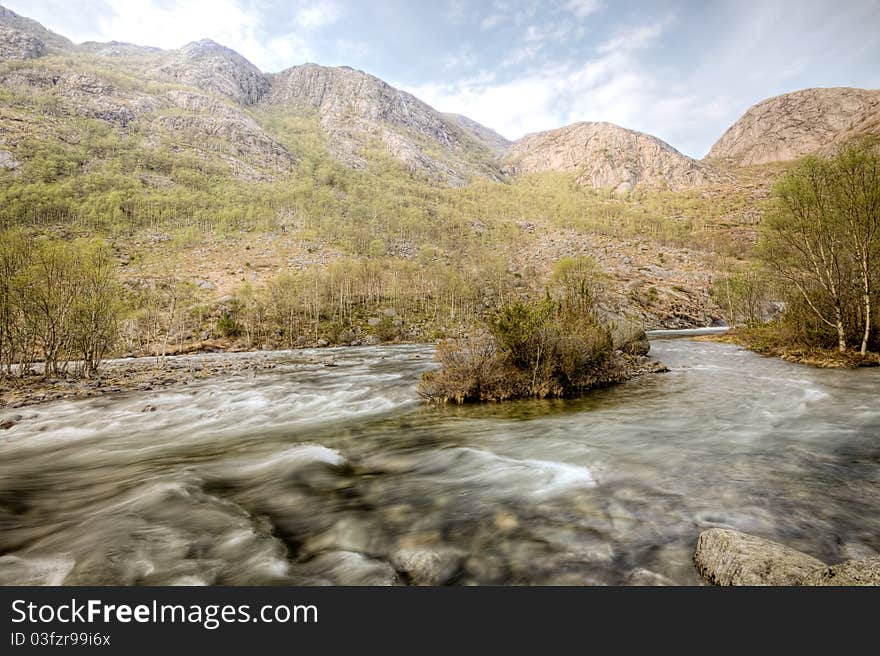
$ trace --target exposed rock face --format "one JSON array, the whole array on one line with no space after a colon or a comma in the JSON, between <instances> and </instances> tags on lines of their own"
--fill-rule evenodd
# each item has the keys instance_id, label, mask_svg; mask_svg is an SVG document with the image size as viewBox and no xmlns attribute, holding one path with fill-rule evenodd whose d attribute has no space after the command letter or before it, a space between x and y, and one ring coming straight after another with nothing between
<instances>
[{"instance_id":1,"label":"exposed rock face","mask_svg":"<svg viewBox=\"0 0 880 656\"><path fill-rule=\"evenodd\" d=\"M479 143L486 147L489 151L497 156L501 156L513 143L495 131L463 115L449 113L445 113L441 115L448 121L456 125L475 140Z\"/></svg>"},{"instance_id":2,"label":"exposed rock face","mask_svg":"<svg viewBox=\"0 0 880 656\"><path fill-rule=\"evenodd\" d=\"M271 77L271 90L266 99L266 106L316 113L324 130L330 135L330 149L345 163L354 167L364 166L362 148L371 141L379 141L390 154L412 169L455 184L463 184L473 173L488 171L473 156L472 149L480 144L428 105L408 93L394 88L378 78L348 67L326 67L313 64L291 67Z\"/></svg>"},{"instance_id":3,"label":"exposed rock face","mask_svg":"<svg viewBox=\"0 0 880 656\"><path fill-rule=\"evenodd\" d=\"M46 47L44 42L36 37L14 29L0 25L0 60L21 59L34 59L46 54Z\"/></svg>"},{"instance_id":4,"label":"exposed rock face","mask_svg":"<svg viewBox=\"0 0 880 656\"><path fill-rule=\"evenodd\" d=\"M14 12L0 5L0 25L35 38L47 46L49 50L59 51L60 50L66 50L74 47L72 42L65 38L47 29L38 22L32 19L21 16Z\"/></svg>"},{"instance_id":5,"label":"exposed rock face","mask_svg":"<svg viewBox=\"0 0 880 656\"><path fill-rule=\"evenodd\" d=\"M17 168L20 164L13 156L9 151L4 150L0 149L0 168L9 169L13 169Z\"/></svg>"},{"instance_id":6,"label":"exposed rock face","mask_svg":"<svg viewBox=\"0 0 880 656\"><path fill-rule=\"evenodd\" d=\"M733 530L716 528L702 532L698 539L694 560L698 571L705 581L714 585L777 586L802 585L880 585L880 556L828 566L815 558L775 542Z\"/></svg>"},{"instance_id":7,"label":"exposed rock face","mask_svg":"<svg viewBox=\"0 0 880 656\"><path fill-rule=\"evenodd\" d=\"M851 136L867 132L880 133L880 90L842 88L814 88L781 95L763 101L750 108L712 147L706 158L727 158L740 165L760 164L777 161L792 161Z\"/></svg>"},{"instance_id":8,"label":"exposed rock face","mask_svg":"<svg viewBox=\"0 0 880 656\"><path fill-rule=\"evenodd\" d=\"M123 127L132 121L137 114L155 109L160 105L159 101L148 94L122 89L92 74L74 73L55 73L41 67L18 67L0 74L0 82L3 86L24 88L53 96L66 114L99 119Z\"/></svg>"},{"instance_id":9,"label":"exposed rock face","mask_svg":"<svg viewBox=\"0 0 880 656\"><path fill-rule=\"evenodd\" d=\"M85 42L79 45L79 49L90 52L100 57L146 56L153 55L163 52L158 48L138 45L125 42L112 41L108 42Z\"/></svg>"},{"instance_id":10,"label":"exposed rock face","mask_svg":"<svg viewBox=\"0 0 880 656\"><path fill-rule=\"evenodd\" d=\"M172 77L183 84L194 86L209 92L228 97L244 105L255 105L268 90L269 86L267 79L256 66L234 51L210 40L206 39L188 44L179 50L170 52L158 70L164 74Z\"/></svg>"},{"instance_id":11,"label":"exposed rock face","mask_svg":"<svg viewBox=\"0 0 880 656\"><path fill-rule=\"evenodd\" d=\"M514 143L507 153L505 171L515 175L549 171L576 172L578 183L598 189L609 189L617 193L627 193L637 188L681 190L701 185L716 178L717 174L708 167L680 153L668 144L654 137L608 123L596 123L584 122L545 132L530 134Z\"/></svg>"},{"instance_id":12,"label":"exposed rock face","mask_svg":"<svg viewBox=\"0 0 880 656\"><path fill-rule=\"evenodd\" d=\"M293 157L285 148L263 130L253 119L236 107L226 104L206 95L184 90L174 90L167 93L166 97L173 105L187 113L163 114L153 119L150 128L155 139L172 134L177 145L187 144L195 148L204 148L217 152L224 153L230 157L227 161L239 177L258 179L289 171L293 164Z\"/></svg>"}]
</instances>

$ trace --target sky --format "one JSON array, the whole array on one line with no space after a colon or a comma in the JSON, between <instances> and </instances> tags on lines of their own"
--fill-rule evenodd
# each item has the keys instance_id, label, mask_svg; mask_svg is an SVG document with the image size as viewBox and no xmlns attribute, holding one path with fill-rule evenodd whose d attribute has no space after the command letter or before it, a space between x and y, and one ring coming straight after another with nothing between
<instances>
[{"instance_id":1,"label":"sky","mask_svg":"<svg viewBox=\"0 0 880 656\"><path fill-rule=\"evenodd\" d=\"M414 94L440 111L461 113L494 129L509 139L582 121L606 121L658 136L689 156L700 157L749 106L773 95L808 87L837 86L880 88L880 0L542 0L0 0L2 4L77 42L119 40L171 49L208 37L239 52L264 71L273 72L308 61L326 65L346 65L361 69Z\"/></svg>"}]
</instances>

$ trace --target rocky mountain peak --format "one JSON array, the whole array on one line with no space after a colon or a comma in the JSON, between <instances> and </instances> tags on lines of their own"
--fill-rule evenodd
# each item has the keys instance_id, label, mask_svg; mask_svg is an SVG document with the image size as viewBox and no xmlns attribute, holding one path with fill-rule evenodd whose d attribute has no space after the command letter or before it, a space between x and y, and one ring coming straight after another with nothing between
<instances>
[{"instance_id":1,"label":"rocky mountain peak","mask_svg":"<svg viewBox=\"0 0 880 656\"><path fill-rule=\"evenodd\" d=\"M531 134L515 142L507 152L505 171L512 174L524 174L550 171L573 172L580 184L598 189L609 189L617 193L627 193L637 188L681 190L704 184L714 179L716 175L710 168L686 156L658 138L605 122L582 122L553 130Z\"/></svg>"},{"instance_id":2,"label":"rocky mountain peak","mask_svg":"<svg viewBox=\"0 0 880 656\"><path fill-rule=\"evenodd\" d=\"M358 167L364 164L361 152L367 141L378 139L389 153L410 168L454 184L463 184L474 173L493 175L492 169L479 161L481 153L486 155L486 146L471 132L461 127L412 95L362 71L348 67L327 67L310 63L287 69L270 77L271 89L265 100L266 105L276 109L314 112L331 139L331 148L336 156L349 165Z\"/></svg>"},{"instance_id":3,"label":"rocky mountain peak","mask_svg":"<svg viewBox=\"0 0 880 656\"><path fill-rule=\"evenodd\" d=\"M785 94L765 100L751 107L712 147L706 158L725 158L741 165L760 164L777 161L790 161L819 150L850 136L867 131L880 132L880 91L840 87L836 88L812 88Z\"/></svg>"},{"instance_id":4,"label":"rocky mountain peak","mask_svg":"<svg viewBox=\"0 0 880 656\"><path fill-rule=\"evenodd\" d=\"M238 53L209 39L190 43L178 50L168 52L158 70L163 74L172 77L183 84L197 87L205 91L230 98L241 104L250 105L256 104L268 92L269 84L266 78L258 68Z\"/></svg>"},{"instance_id":5,"label":"rocky mountain peak","mask_svg":"<svg viewBox=\"0 0 880 656\"><path fill-rule=\"evenodd\" d=\"M41 42L46 50L64 50L72 48L73 44L70 40L47 29L37 21L20 15L0 4L0 26L18 33L17 39L21 39L21 35L29 36L36 42ZM0 49L10 35L6 34L0 34ZM0 59L8 58L0 54Z\"/></svg>"}]
</instances>

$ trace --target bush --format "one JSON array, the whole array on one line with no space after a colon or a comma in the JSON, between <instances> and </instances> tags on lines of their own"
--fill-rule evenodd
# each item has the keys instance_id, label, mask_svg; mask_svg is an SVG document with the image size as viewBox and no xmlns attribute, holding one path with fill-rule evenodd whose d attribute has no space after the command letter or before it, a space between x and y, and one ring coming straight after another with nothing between
<instances>
[{"instance_id":1,"label":"bush","mask_svg":"<svg viewBox=\"0 0 880 656\"><path fill-rule=\"evenodd\" d=\"M239 336L242 331L240 324L229 313L225 313L216 321L215 331L220 337L231 338Z\"/></svg>"},{"instance_id":2,"label":"bush","mask_svg":"<svg viewBox=\"0 0 880 656\"><path fill-rule=\"evenodd\" d=\"M441 403L454 402L499 401L516 398L572 397L593 388L624 380L625 372L623 356L614 350L611 329L598 318L597 299L600 295L598 286L579 275L572 275L572 265L568 262L563 268L567 275L558 277L550 294L538 302L515 302L504 307L488 322L485 330L460 341L443 342L438 347L436 356L441 368L424 374L419 391L424 399ZM575 267L583 274L589 269Z\"/></svg>"}]
</instances>

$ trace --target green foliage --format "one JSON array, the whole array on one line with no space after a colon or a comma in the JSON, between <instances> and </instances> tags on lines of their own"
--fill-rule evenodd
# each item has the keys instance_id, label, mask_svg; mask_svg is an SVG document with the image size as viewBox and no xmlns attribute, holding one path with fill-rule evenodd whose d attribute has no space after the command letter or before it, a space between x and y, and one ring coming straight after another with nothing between
<instances>
[{"instance_id":1,"label":"green foliage","mask_svg":"<svg viewBox=\"0 0 880 656\"><path fill-rule=\"evenodd\" d=\"M4 374L28 374L36 360L42 360L45 375L59 375L67 373L70 363L75 362L76 373L89 377L96 373L105 355L116 343L124 310L112 255L105 243L95 240L78 240L71 242L35 238L19 229L0 233L0 269L3 273L3 283L0 289L0 365Z\"/></svg>"},{"instance_id":2,"label":"green foliage","mask_svg":"<svg viewBox=\"0 0 880 656\"><path fill-rule=\"evenodd\" d=\"M419 390L424 398L438 402L499 401L512 398L534 397L539 398L572 396L596 387L620 380L624 377L621 357L614 352L611 328L598 318L597 298L600 291L594 280L590 261L567 260L557 264L553 286L541 300L531 302L517 301L503 307L487 323L488 331L477 333L464 340L443 344L438 350L439 369L425 374Z\"/></svg>"},{"instance_id":3,"label":"green foliage","mask_svg":"<svg viewBox=\"0 0 880 656\"><path fill-rule=\"evenodd\" d=\"M237 337L242 333L242 327L229 313L225 313L216 321L215 332L222 337L230 338Z\"/></svg>"},{"instance_id":4,"label":"green foliage","mask_svg":"<svg viewBox=\"0 0 880 656\"><path fill-rule=\"evenodd\" d=\"M766 269L760 266L752 265L743 268L739 271L714 283L711 292L713 298L723 310L724 316L731 325L742 324L750 327L754 327L762 323L768 318L770 311L771 284Z\"/></svg>"},{"instance_id":5,"label":"green foliage","mask_svg":"<svg viewBox=\"0 0 880 656\"><path fill-rule=\"evenodd\" d=\"M759 255L776 277L791 308L784 323L809 320L805 326L818 322L827 330L805 330L817 338L828 333L840 352L844 352L849 344L859 344L862 355L877 341L876 317L880 294L880 158L874 142L856 142L845 147L835 157L826 160L808 156L778 183L775 190L776 206L763 227Z\"/></svg>"}]
</instances>

